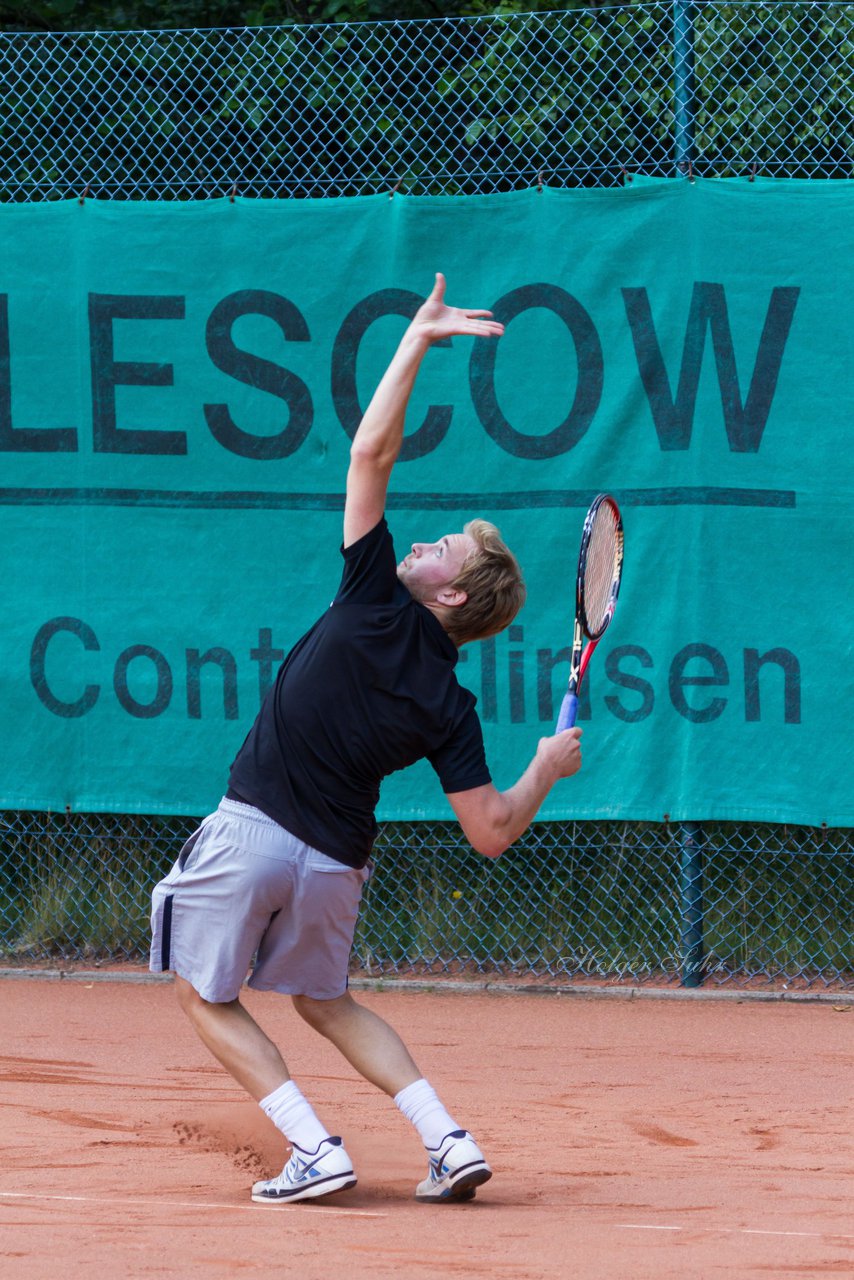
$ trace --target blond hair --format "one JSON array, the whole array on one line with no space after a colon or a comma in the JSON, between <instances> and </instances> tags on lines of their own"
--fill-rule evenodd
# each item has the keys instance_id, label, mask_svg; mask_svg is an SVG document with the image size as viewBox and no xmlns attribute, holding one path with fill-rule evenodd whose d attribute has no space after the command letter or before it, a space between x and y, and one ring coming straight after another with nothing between
<instances>
[{"instance_id":1,"label":"blond hair","mask_svg":"<svg viewBox=\"0 0 854 1280\"><path fill-rule=\"evenodd\" d=\"M450 638L459 646L467 642L485 639L498 633L511 623L525 602L526 590L518 561L503 541L496 526L482 519L475 519L465 525L464 532L476 542L476 549L468 555L459 574L450 586L466 593L467 598L464 603L448 610L443 617L443 624Z\"/></svg>"}]
</instances>

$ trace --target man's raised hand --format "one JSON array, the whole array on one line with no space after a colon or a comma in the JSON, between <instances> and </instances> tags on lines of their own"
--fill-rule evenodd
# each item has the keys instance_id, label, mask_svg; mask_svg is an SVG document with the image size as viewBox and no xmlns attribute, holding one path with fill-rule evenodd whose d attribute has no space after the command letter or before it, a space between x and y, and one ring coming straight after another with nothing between
<instances>
[{"instance_id":1,"label":"man's raised hand","mask_svg":"<svg viewBox=\"0 0 854 1280\"><path fill-rule=\"evenodd\" d=\"M432 342L457 335L469 335L479 337L500 337L504 332L504 325L491 319L492 312L488 310L452 307L444 302L446 283L444 275L437 271L432 292L418 310L412 322L412 327L423 337Z\"/></svg>"}]
</instances>

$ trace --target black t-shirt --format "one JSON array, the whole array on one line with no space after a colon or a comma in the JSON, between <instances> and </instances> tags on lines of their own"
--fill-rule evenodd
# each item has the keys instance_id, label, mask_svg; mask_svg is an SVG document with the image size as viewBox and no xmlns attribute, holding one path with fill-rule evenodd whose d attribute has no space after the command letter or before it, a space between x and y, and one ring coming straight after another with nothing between
<instances>
[{"instance_id":1,"label":"black t-shirt","mask_svg":"<svg viewBox=\"0 0 854 1280\"><path fill-rule=\"evenodd\" d=\"M344 568L340 589L328 610L288 654L246 740L231 767L228 792L261 810L303 841L348 866L364 867L376 835L375 810L382 778L426 756L446 792L464 791L490 782L474 694L460 687L454 672L459 652L431 611L414 600L397 578L394 548L384 519L374 529L343 551Z\"/></svg>"}]
</instances>

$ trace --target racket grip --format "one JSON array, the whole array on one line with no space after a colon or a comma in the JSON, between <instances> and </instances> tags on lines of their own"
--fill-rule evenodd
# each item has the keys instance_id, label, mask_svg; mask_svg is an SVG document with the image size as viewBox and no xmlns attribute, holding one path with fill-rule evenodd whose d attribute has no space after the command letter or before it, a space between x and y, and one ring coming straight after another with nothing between
<instances>
[{"instance_id":1,"label":"racket grip","mask_svg":"<svg viewBox=\"0 0 854 1280\"><path fill-rule=\"evenodd\" d=\"M560 733L574 726L575 725L578 703L578 699L576 694L568 692L563 699L558 718L556 728L556 733Z\"/></svg>"}]
</instances>

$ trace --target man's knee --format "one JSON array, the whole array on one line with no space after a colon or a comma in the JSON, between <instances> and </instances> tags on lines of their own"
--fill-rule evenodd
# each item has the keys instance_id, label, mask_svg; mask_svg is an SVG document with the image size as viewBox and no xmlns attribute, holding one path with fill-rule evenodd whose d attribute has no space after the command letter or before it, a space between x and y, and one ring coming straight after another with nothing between
<instances>
[{"instance_id":1,"label":"man's knee","mask_svg":"<svg viewBox=\"0 0 854 1280\"><path fill-rule=\"evenodd\" d=\"M189 981L176 975L175 980L176 995L179 1005L183 1011L190 1019L194 1020L222 1006L205 1000L192 985Z\"/></svg>"},{"instance_id":2,"label":"man's knee","mask_svg":"<svg viewBox=\"0 0 854 1280\"><path fill-rule=\"evenodd\" d=\"M204 1003L201 997L191 983L176 974L175 979L175 992L179 1005L185 1014L190 1015Z\"/></svg>"},{"instance_id":3,"label":"man's knee","mask_svg":"<svg viewBox=\"0 0 854 1280\"><path fill-rule=\"evenodd\" d=\"M337 1021L351 1011L355 1003L346 991L342 996L329 1000L322 1000L302 995L294 995L291 1000L297 1012L312 1028L323 1034Z\"/></svg>"}]
</instances>

